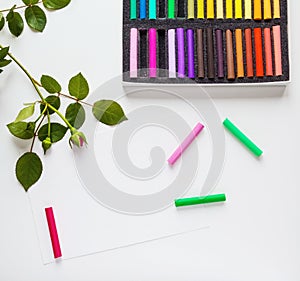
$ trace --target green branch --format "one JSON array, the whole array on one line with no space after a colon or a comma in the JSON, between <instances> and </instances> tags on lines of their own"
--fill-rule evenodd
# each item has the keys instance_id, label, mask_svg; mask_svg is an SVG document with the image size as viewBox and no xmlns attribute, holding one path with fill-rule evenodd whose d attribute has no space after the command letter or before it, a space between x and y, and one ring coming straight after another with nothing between
<instances>
[{"instance_id":1,"label":"green branch","mask_svg":"<svg viewBox=\"0 0 300 281\"><path fill-rule=\"evenodd\" d=\"M35 83L35 79L33 78L22 64L10 53L8 53L8 55L21 69L26 75L28 77L32 84L42 101L44 101L44 98L41 92ZM0 48L3 49L3 47L4 46L0 45Z\"/></svg>"},{"instance_id":2,"label":"green branch","mask_svg":"<svg viewBox=\"0 0 300 281\"><path fill-rule=\"evenodd\" d=\"M65 116L62 115L61 112L60 112L54 107L50 104L45 101L44 100L44 104L47 106L57 114L65 123L70 129L71 130L75 129L74 128L65 117Z\"/></svg>"},{"instance_id":3,"label":"green branch","mask_svg":"<svg viewBox=\"0 0 300 281\"><path fill-rule=\"evenodd\" d=\"M27 5L20 5L22 6L18 6L13 9L14 10L26 8L29 6ZM12 9L10 8L8 9L6 9L0 10L0 12L8 12ZM43 2L44 1L40 1L36 4L39 4Z\"/></svg>"}]
</instances>

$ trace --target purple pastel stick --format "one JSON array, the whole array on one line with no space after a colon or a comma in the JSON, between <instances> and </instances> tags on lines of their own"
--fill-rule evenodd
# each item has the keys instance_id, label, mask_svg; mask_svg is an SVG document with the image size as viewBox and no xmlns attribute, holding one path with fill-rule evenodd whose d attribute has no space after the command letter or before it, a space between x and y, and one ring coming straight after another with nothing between
<instances>
[{"instance_id":1,"label":"purple pastel stick","mask_svg":"<svg viewBox=\"0 0 300 281\"><path fill-rule=\"evenodd\" d=\"M177 28L177 40L178 58L178 77L180 78L184 78L185 76L185 61L184 44L184 29L182 28Z\"/></svg>"},{"instance_id":2,"label":"purple pastel stick","mask_svg":"<svg viewBox=\"0 0 300 281\"><path fill-rule=\"evenodd\" d=\"M187 31L187 35L188 53L188 77L191 78L195 78L194 58L194 33L192 29L188 29Z\"/></svg>"},{"instance_id":3,"label":"purple pastel stick","mask_svg":"<svg viewBox=\"0 0 300 281\"><path fill-rule=\"evenodd\" d=\"M224 76L224 61L223 44L223 31L218 29L217 31L216 29L216 35L217 53L217 58L218 72L218 76L219 78L223 78Z\"/></svg>"},{"instance_id":4,"label":"purple pastel stick","mask_svg":"<svg viewBox=\"0 0 300 281\"><path fill-rule=\"evenodd\" d=\"M203 129L204 127L205 126L200 123L198 123L191 133L187 136L187 137L183 142L176 150L168 160L168 162L170 165L174 165L176 161L180 158L182 154L195 139Z\"/></svg>"}]
</instances>

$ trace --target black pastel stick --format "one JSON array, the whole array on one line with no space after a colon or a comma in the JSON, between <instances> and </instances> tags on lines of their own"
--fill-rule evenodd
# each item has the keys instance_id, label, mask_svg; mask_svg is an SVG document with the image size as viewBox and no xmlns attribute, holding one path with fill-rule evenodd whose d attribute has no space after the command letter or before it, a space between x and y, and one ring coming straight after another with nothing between
<instances>
[{"instance_id":1,"label":"black pastel stick","mask_svg":"<svg viewBox=\"0 0 300 281\"><path fill-rule=\"evenodd\" d=\"M217 31L216 29L216 36L217 54L217 60L218 72L218 76L219 78L223 78L224 76L224 61L223 44L223 31L218 29Z\"/></svg>"},{"instance_id":2,"label":"black pastel stick","mask_svg":"<svg viewBox=\"0 0 300 281\"><path fill-rule=\"evenodd\" d=\"M207 28L207 56L208 74L208 78L211 79L215 78L215 74L214 59L214 52L213 35L213 29L211 28Z\"/></svg>"}]
</instances>

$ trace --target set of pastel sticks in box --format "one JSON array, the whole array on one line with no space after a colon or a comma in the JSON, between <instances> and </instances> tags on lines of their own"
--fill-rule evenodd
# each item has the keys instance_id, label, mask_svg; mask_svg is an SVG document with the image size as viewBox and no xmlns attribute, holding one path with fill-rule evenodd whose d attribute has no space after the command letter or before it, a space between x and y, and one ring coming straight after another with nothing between
<instances>
[{"instance_id":1,"label":"set of pastel sticks in box","mask_svg":"<svg viewBox=\"0 0 300 281\"><path fill-rule=\"evenodd\" d=\"M123 63L124 81L131 82L164 83L246 83L256 83L288 81L289 77L288 24L287 0L124 0L123 31Z\"/></svg>"}]
</instances>

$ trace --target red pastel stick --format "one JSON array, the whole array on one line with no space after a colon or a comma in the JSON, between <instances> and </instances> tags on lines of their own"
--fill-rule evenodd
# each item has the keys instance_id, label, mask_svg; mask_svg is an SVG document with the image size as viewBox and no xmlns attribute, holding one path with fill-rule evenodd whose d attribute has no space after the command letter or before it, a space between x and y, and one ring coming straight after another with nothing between
<instances>
[{"instance_id":1,"label":"red pastel stick","mask_svg":"<svg viewBox=\"0 0 300 281\"><path fill-rule=\"evenodd\" d=\"M254 76L253 63L253 56L252 39L252 31L250 28L246 28L248 29L245 29L245 34L246 48L246 52L247 70L247 77L252 77Z\"/></svg>"},{"instance_id":2,"label":"red pastel stick","mask_svg":"<svg viewBox=\"0 0 300 281\"><path fill-rule=\"evenodd\" d=\"M264 75L263 55L262 38L262 32L261 28L254 28L255 49L256 59L256 76L259 77L263 77Z\"/></svg>"},{"instance_id":3,"label":"red pastel stick","mask_svg":"<svg viewBox=\"0 0 300 281\"><path fill-rule=\"evenodd\" d=\"M54 258L58 258L62 256L59 240L57 230L54 216L52 207L48 207L50 208L45 208L46 215L49 229L52 245L54 256Z\"/></svg>"}]
</instances>

